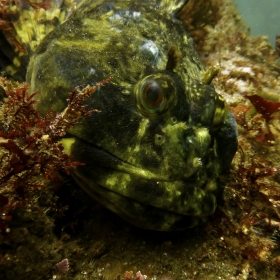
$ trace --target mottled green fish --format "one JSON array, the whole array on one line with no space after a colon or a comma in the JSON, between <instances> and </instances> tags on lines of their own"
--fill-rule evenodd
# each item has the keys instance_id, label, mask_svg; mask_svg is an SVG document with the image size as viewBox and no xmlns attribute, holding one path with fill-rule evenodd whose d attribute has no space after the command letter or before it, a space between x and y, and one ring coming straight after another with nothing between
<instances>
[{"instance_id":1,"label":"mottled green fish","mask_svg":"<svg viewBox=\"0 0 280 280\"><path fill-rule=\"evenodd\" d=\"M234 117L227 108L222 97L216 93L211 83L211 71L205 71L199 60L192 40L178 16L187 1L155 0L146 1L118 0L109 2L84 0L79 3L75 11L69 16L64 12L63 23L50 30L38 44L30 37L29 41L31 58L27 69L27 79L32 91L40 91L38 108L44 113L51 108L61 111L66 107L67 93L80 84L94 84L110 77L111 82L97 91L88 102L88 107L102 111L88 117L80 124L71 129L67 137L63 141L66 150L87 165L77 167L72 174L77 183L97 201L131 223L141 228L164 231L180 230L194 226L203 221L216 210L217 198L224 189L219 176L228 171L237 147L237 135Z\"/></svg>"}]
</instances>

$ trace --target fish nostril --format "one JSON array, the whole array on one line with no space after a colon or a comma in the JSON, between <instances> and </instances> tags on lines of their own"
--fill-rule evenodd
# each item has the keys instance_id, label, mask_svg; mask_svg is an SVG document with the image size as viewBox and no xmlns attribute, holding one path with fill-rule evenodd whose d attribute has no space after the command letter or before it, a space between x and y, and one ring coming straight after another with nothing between
<instances>
[{"instance_id":1,"label":"fish nostril","mask_svg":"<svg viewBox=\"0 0 280 280\"><path fill-rule=\"evenodd\" d=\"M176 117L172 117L171 119L174 125L175 124L177 123L177 118Z\"/></svg>"},{"instance_id":2,"label":"fish nostril","mask_svg":"<svg viewBox=\"0 0 280 280\"><path fill-rule=\"evenodd\" d=\"M157 134L155 136L155 144L158 145L163 145L165 142L165 137L163 135Z\"/></svg>"}]
</instances>

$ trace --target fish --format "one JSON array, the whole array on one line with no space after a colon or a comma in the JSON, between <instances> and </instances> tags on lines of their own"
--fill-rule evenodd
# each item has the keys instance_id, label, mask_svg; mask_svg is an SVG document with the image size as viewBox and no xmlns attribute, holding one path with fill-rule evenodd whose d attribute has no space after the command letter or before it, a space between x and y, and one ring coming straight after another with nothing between
<instances>
[{"instance_id":1,"label":"fish","mask_svg":"<svg viewBox=\"0 0 280 280\"><path fill-rule=\"evenodd\" d=\"M135 226L149 230L164 231L184 230L198 225L206 221L208 217L214 213L225 186L223 176L229 172L232 159L237 149L237 131L234 117L228 108L223 97L215 91L211 82L218 69L205 69L196 51L194 42L188 33L185 25L180 19L180 13L188 1L155 0L145 1L132 0L96 1L70 1L72 5L62 1L54 1L55 7L45 11L40 10L46 20L49 14L55 15L56 20L37 21L38 26L47 26L43 33L32 25L33 35L24 36L24 30L15 27L19 38L30 38L21 44L29 51L17 59L17 63L7 63L3 66L10 75L24 79L29 83L31 92L39 91L38 109L44 115L50 108L59 113L67 106L68 92L80 85L94 85L110 77L110 83L98 88L97 92L87 100L87 107L100 112L90 115L69 130L62 143L66 152L85 164L77 167L70 173L80 187L101 204ZM24 11L32 18L29 8Z\"/></svg>"}]
</instances>

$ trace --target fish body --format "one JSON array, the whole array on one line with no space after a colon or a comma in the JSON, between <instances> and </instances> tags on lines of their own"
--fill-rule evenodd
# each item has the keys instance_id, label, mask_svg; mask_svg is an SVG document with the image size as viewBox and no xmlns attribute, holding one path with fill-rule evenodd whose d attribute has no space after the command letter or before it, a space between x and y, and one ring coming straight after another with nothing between
<instances>
[{"instance_id":1,"label":"fish body","mask_svg":"<svg viewBox=\"0 0 280 280\"><path fill-rule=\"evenodd\" d=\"M27 72L27 79L32 91L40 91L38 108L44 115L51 107L56 111L62 111L65 107L68 92L80 84L91 85L111 77L111 82L98 90L87 102L89 108L100 110L98 114L93 114L71 129L66 137L62 142L68 152L74 155L76 160L85 162L85 166L79 166L71 173L77 183L97 201L131 223L142 228L163 231L180 230L192 227L202 222L215 211L217 200L224 188L219 177L229 170L231 161L237 149L237 135L234 117L227 108L222 97L216 93L209 80L205 79L203 67L200 62L192 40L178 16L186 1L155 0L147 1L94 1L84 0L77 7L76 11L62 24L46 35L32 53Z\"/></svg>"}]
</instances>

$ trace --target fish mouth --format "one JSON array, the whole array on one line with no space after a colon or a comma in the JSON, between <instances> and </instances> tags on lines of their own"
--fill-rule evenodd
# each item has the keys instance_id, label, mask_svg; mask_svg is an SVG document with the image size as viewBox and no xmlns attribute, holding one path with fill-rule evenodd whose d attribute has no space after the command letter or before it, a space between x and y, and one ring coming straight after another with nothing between
<instances>
[{"instance_id":1,"label":"fish mouth","mask_svg":"<svg viewBox=\"0 0 280 280\"><path fill-rule=\"evenodd\" d=\"M206 220L206 217L192 216L173 212L165 209L161 209L124 196L120 194L97 185L93 186L88 185L79 174L73 174L74 180L79 184L81 188L102 205L118 215L136 227L148 230L163 231L173 231L184 230L198 225Z\"/></svg>"},{"instance_id":2,"label":"fish mouth","mask_svg":"<svg viewBox=\"0 0 280 280\"><path fill-rule=\"evenodd\" d=\"M63 140L65 149L76 157L74 158L81 162L86 162L85 166L77 166L71 173L76 182L90 195L103 205L132 223L135 219L141 222L143 216L143 223L149 225L155 224L156 220L163 219L167 220L161 222L158 228L162 226L161 230L167 230L171 227L170 223L175 224L180 221L187 221L191 219L191 226L199 219L203 219L207 216L213 213L216 207L216 200L213 194L206 192L199 186L200 182L196 182L196 176L187 179L179 177L174 177L162 176L150 171L126 162L107 151L84 140L73 138L71 146L68 138ZM150 212L154 213L154 218L150 218ZM68 148L65 144L68 140ZM190 217L195 217L193 221Z\"/></svg>"},{"instance_id":3,"label":"fish mouth","mask_svg":"<svg viewBox=\"0 0 280 280\"><path fill-rule=\"evenodd\" d=\"M168 175L163 176L139 166L132 164L121 159L105 150L93 146L92 148L92 152L93 152L95 156L94 165L95 165L99 168L108 169L114 170L116 172L120 172L124 173L149 180L154 180L170 182L177 180L175 178L171 179L170 176L166 176ZM104 161L105 158L105 163Z\"/></svg>"},{"instance_id":4,"label":"fish mouth","mask_svg":"<svg viewBox=\"0 0 280 280\"><path fill-rule=\"evenodd\" d=\"M107 169L116 171L124 173L148 180L153 180L165 182L176 182L174 181L188 182L192 176L196 174L200 167L194 168L191 173L186 171L187 177L185 174L180 176L175 176L166 172L166 174L159 174L139 166L130 163L105 150L100 147L90 143L82 139L74 138L65 138L61 141L67 154L74 154L75 160L82 162L87 162L82 168L88 168Z\"/></svg>"}]
</instances>

